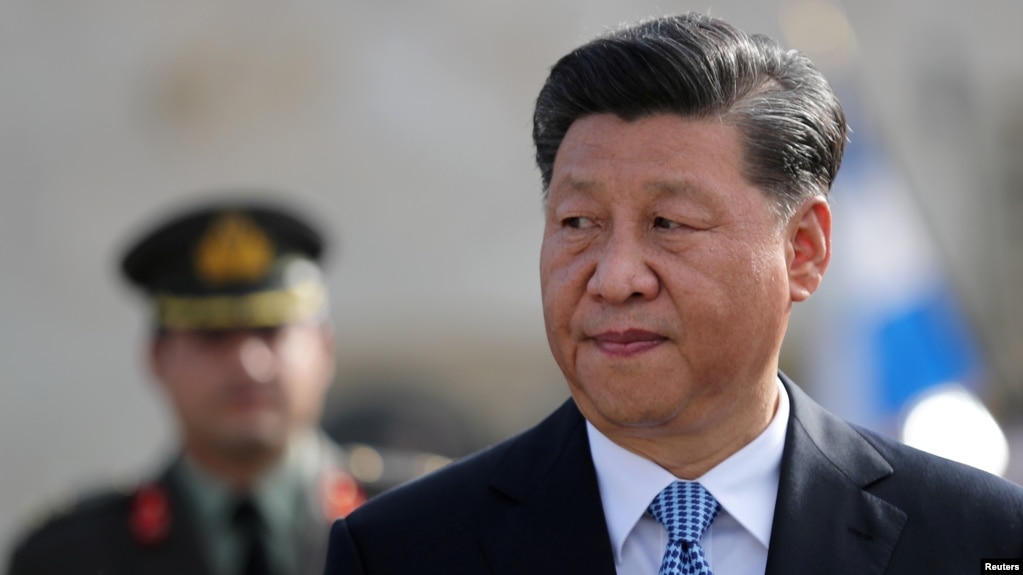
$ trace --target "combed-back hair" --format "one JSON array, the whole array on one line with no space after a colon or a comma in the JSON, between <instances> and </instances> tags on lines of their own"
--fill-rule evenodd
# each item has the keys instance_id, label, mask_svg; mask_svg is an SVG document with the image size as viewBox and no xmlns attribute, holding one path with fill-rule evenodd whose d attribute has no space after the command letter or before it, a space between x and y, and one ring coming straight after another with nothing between
<instances>
[{"instance_id":1,"label":"combed-back hair","mask_svg":"<svg viewBox=\"0 0 1023 575\"><path fill-rule=\"evenodd\" d=\"M787 218L807 197L826 196L840 165L848 130L844 110L824 77L803 53L783 49L771 38L758 34L750 35L721 20L694 13L657 18L609 32L570 52L554 65L538 96L534 116L533 139L545 197L551 181L554 160L561 143L574 120L594 114L613 114L629 121L655 114L675 114L685 117L716 120L737 127L743 140L745 177L776 200L780 215Z\"/></svg>"}]
</instances>

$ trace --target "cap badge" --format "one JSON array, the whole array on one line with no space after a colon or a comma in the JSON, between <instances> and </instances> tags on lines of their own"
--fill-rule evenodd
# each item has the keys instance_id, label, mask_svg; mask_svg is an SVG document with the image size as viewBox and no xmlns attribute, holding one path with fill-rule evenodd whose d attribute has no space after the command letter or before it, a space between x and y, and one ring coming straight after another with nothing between
<instances>
[{"instance_id":1,"label":"cap badge","mask_svg":"<svg viewBox=\"0 0 1023 575\"><path fill-rule=\"evenodd\" d=\"M274 257L272 242L263 230L251 218L239 213L229 213L221 216L212 222L198 244L195 255L195 264L199 278L205 282L213 285L243 282L254 282L263 278L270 268Z\"/></svg>"}]
</instances>

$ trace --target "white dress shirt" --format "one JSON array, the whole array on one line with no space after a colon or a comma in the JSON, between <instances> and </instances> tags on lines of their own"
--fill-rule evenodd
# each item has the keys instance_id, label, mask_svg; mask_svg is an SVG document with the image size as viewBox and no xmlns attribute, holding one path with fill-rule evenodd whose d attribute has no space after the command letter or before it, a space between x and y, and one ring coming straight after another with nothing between
<instances>
[{"instance_id":1,"label":"white dress shirt","mask_svg":"<svg viewBox=\"0 0 1023 575\"><path fill-rule=\"evenodd\" d=\"M789 413L789 399L779 379L779 397L778 408L770 424L758 437L696 480L721 504L721 510L701 540L709 566L715 575L761 575L765 572L769 542L778 488L781 461ZM587 422L589 440L618 575L657 575L668 540L667 531L646 510L653 498L677 478L654 462L631 452L616 444Z\"/></svg>"}]
</instances>

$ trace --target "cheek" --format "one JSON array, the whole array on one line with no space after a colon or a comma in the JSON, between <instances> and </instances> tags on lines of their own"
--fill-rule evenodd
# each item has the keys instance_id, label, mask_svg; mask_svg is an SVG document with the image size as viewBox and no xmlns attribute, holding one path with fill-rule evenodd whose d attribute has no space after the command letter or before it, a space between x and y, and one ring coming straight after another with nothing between
<instances>
[{"instance_id":1,"label":"cheek","mask_svg":"<svg viewBox=\"0 0 1023 575\"><path fill-rule=\"evenodd\" d=\"M574 308L585 294L587 282L592 272L593 266L584 255L566 253L566 250L550 242L545 244L541 254L540 267L541 295L545 313L551 317L563 317L569 315Z\"/></svg>"},{"instance_id":2,"label":"cheek","mask_svg":"<svg viewBox=\"0 0 1023 575\"><path fill-rule=\"evenodd\" d=\"M541 258L541 297L547 340L553 357L570 380L574 371L572 358L575 352L575 345L572 335L571 321L579 303L580 289L576 287L578 280L572 275L571 262L555 261L545 254Z\"/></svg>"},{"instance_id":3,"label":"cheek","mask_svg":"<svg viewBox=\"0 0 1023 575\"><path fill-rule=\"evenodd\" d=\"M788 304L788 295L784 256L767 246L760 246L733 259L727 267L727 272L720 277L720 284L717 291L722 297L713 303L716 311L713 321L718 330L717 341L722 349L716 352L727 356L739 353L759 357L763 350L773 349L785 317Z\"/></svg>"},{"instance_id":4,"label":"cheek","mask_svg":"<svg viewBox=\"0 0 1023 575\"><path fill-rule=\"evenodd\" d=\"M290 402L296 409L305 410L310 405L317 405L325 391L330 379L331 363L329 355L322 348L324 343L314 338L297 338L290 341L278 350L281 382Z\"/></svg>"},{"instance_id":5,"label":"cheek","mask_svg":"<svg viewBox=\"0 0 1023 575\"><path fill-rule=\"evenodd\" d=\"M541 299L544 316L548 331L552 330L556 318L560 315L563 268L559 267L551 253L551 249L546 241L541 252L540 265L540 277Z\"/></svg>"},{"instance_id":6,"label":"cheek","mask_svg":"<svg viewBox=\"0 0 1023 575\"><path fill-rule=\"evenodd\" d=\"M186 406L202 403L204 395L209 395L215 387L212 375L216 373L216 366L204 355L192 352L180 352L176 349L168 352L163 360L162 369L158 375L161 385L167 394L179 405Z\"/></svg>"},{"instance_id":7,"label":"cheek","mask_svg":"<svg viewBox=\"0 0 1023 575\"><path fill-rule=\"evenodd\" d=\"M541 270L541 299L546 328L552 345L568 343L563 341L555 341L569 338L571 334L571 322L585 293L586 278L578 262L563 259L559 261L544 261Z\"/></svg>"},{"instance_id":8,"label":"cheek","mask_svg":"<svg viewBox=\"0 0 1023 575\"><path fill-rule=\"evenodd\" d=\"M209 370L198 369L183 366L177 368L167 375L162 383L164 390L186 418L192 416L200 414L213 404L217 390L216 382L210 378Z\"/></svg>"},{"instance_id":9,"label":"cheek","mask_svg":"<svg viewBox=\"0 0 1023 575\"><path fill-rule=\"evenodd\" d=\"M786 296L784 258L777 256L773 251L759 248L751 251L749 245L742 245L733 250L718 250L705 254L706 258L660 267L665 272L662 276L681 319L680 331L691 346L705 344L711 348L724 346L723 342L741 343L761 331L760 323L773 317Z\"/></svg>"},{"instance_id":10,"label":"cheek","mask_svg":"<svg viewBox=\"0 0 1023 575\"><path fill-rule=\"evenodd\" d=\"M766 296L774 297L778 292L779 284L783 282L786 270L785 251L776 242L761 239L757 241L737 243L722 253L718 266L721 271L720 281L746 297L761 300Z\"/></svg>"},{"instance_id":11,"label":"cheek","mask_svg":"<svg viewBox=\"0 0 1023 575\"><path fill-rule=\"evenodd\" d=\"M768 313L776 306L786 306L788 301L788 294L787 265L784 251L780 246L768 245L761 250L755 251L749 263L749 270L750 281L747 287L751 297L757 297L762 305L769 306L763 312Z\"/></svg>"}]
</instances>

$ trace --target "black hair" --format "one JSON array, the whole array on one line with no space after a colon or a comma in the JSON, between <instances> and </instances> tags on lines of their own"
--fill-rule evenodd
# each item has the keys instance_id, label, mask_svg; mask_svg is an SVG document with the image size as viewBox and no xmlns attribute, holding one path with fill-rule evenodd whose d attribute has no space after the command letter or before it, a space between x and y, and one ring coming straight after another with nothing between
<instances>
[{"instance_id":1,"label":"black hair","mask_svg":"<svg viewBox=\"0 0 1023 575\"><path fill-rule=\"evenodd\" d=\"M794 50L783 50L776 41L759 34L750 35L725 22L701 14L692 13L648 20L604 34L566 55L554 65L538 97L535 110L533 136L545 197L559 146L574 120L594 114L613 114L627 120L663 113L720 120L737 128L743 137L746 179L776 199L780 213L788 217L807 197L826 196L840 165L848 130L844 110L824 77L805 56Z\"/></svg>"}]
</instances>

